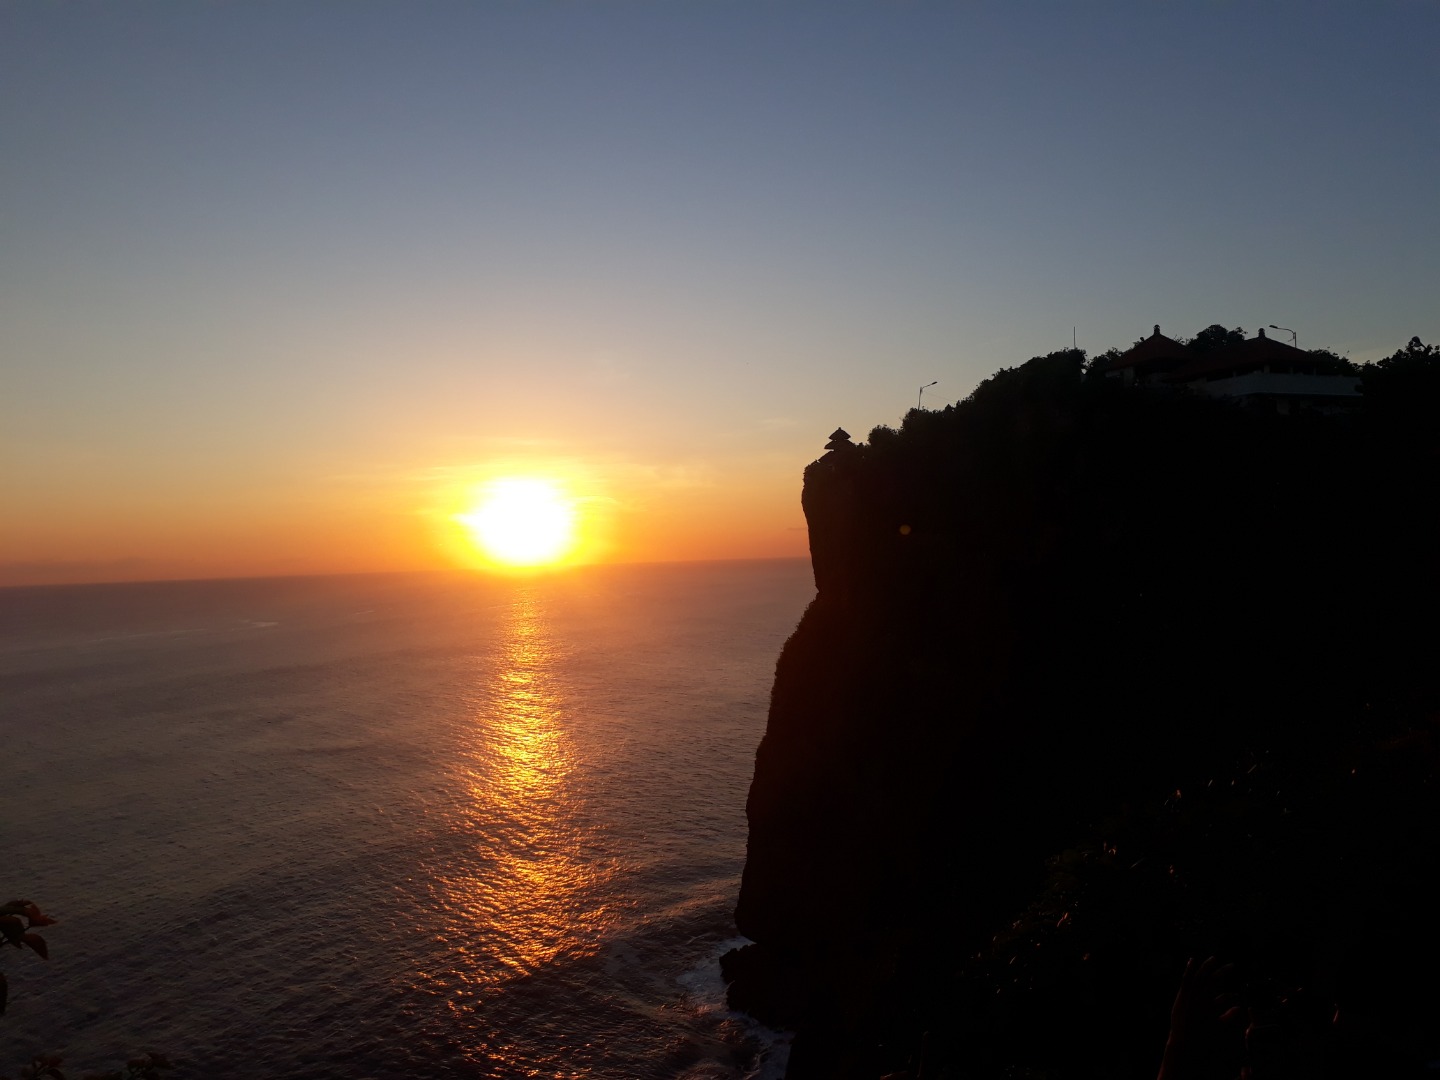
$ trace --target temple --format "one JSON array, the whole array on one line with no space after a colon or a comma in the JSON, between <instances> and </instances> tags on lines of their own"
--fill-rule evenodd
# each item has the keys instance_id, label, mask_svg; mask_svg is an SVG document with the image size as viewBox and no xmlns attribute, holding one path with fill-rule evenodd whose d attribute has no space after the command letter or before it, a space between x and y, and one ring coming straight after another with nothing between
<instances>
[{"instance_id":1,"label":"temple","mask_svg":"<svg viewBox=\"0 0 1440 1080\"><path fill-rule=\"evenodd\" d=\"M1262 328L1254 338L1201 350L1163 335L1157 323L1152 334L1107 364L1104 375L1132 384L1183 389L1211 396L1237 399L1245 405L1285 414L1298 411L1333 412L1348 410L1358 401L1359 379L1346 365L1322 354L1309 353L1266 336Z\"/></svg>"}]
</instances>

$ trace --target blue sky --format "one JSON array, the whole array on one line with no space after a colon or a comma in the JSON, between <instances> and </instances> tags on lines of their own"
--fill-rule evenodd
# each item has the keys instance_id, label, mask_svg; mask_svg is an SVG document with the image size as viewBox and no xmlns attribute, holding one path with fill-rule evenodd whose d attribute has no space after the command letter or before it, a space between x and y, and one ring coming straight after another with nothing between
<instances>
[{"instance_id":1,"label":"blue sky","mask_svg":"<svg viewBox=\"0 0 1440 1080\"><path fill-rule=\"evenodd\" d=\"M146 2L0 4L0 437L8 538L0 536L0 580L44 579L43 567L153 558L155 574L307 569L402 565L406 520L424 516L434 479L529 466L570 470L615 507L644 558L797 553L798 473L838 422L857 434L900 418L921 383L940 379L926 403L956 400L992 371L1077 340L1092 351L1129 343L1158 323L1178 337L1210 324L1294 327L1301 343L1373 360L1415 336L1440 339L1440 65L1440 6L1433 2L825 3ZM384 518L392 541L340 553L335 537Z\"/></svg>"}]
</instances>

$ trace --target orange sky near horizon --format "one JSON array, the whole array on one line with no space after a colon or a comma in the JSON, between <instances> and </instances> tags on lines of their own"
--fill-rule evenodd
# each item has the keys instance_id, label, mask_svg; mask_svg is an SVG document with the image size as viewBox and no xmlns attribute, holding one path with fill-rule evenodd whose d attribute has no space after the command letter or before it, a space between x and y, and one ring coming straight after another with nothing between
<instances>
[{"instance_id":1,"label":"orange sky near horizon","mask_svg":"<svg viewBox=\"0 0 1440 1080\"><path fill-rule=\"evenodd\" d=\"M799 500L801 466L793 469L787 485L731 469L707 476L667 475L661 470L583 467L513 457L487 467L442 468L365 483L354 477L334 480L328 489L296 482L289 490L220 485L206 490L129 486L88 491L82 499L72 491L22 493L23 503L12 489L9 505L23 509L0 535L0 586L426 570L453 568L489 569L457 516L474 509L484 479L536 476L558 482L577 511L579 540L572 562L657 562L805 556L809 552Z\"/></svg>"},{"instance_id":2,"label":"orange sky near horizon","mask_svg":"<svg viewBox=\"0 0 1440 1080\"><path fill-rule=\"evenodd\" d=\"M801 476L838 424L858 441L914 408L957 402L995 371L1076 343L1093 355L1152 332L1187 337L1209 325L1292 327L1300 344L1367 362L1439 333L1439 139L1416 137L1440 96L1440 7L1415 4L872 4L720 2L591 5L310 1L280 4L0 4L0 585L439 569L474 561L456 521L477 486L502 475L553 477L585 516L581 560L641 562L805 556Z\"/></svg>"}]
</instances>

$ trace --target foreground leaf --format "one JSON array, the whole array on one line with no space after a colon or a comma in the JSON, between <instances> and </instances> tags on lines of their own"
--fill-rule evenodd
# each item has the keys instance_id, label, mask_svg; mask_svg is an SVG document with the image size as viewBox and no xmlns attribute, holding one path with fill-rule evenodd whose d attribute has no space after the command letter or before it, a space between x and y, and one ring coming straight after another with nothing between
<instances>
[{"instance_id":1,"label":"foreground leaf","mask_svg":"<svg viewBox=\"0 0 1440 1080\"><path fill-rule=\"evenodd\" d=\"M26 928L20 919L13 915L2 915L0 919L0 936L4 937L7 942L19 948Z\"/></svg>"}]
</instances>

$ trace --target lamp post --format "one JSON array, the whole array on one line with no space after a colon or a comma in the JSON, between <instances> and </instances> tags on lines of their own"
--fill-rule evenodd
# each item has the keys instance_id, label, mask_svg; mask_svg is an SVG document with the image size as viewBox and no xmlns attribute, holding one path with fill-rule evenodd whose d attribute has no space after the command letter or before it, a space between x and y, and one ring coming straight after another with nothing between
<instances>
[{"instance_id":1,"label":"lamp post","mask_svg":"<svg viewBox=\"0 0 1440 1080\"><path fill-rule=\"evenodd\" d=\"M920 387L917 396L917 409L921 408L921 401L923 398L923 390L938 384L938 379L928 384L925 384Z\"/></svg>"},{"instance_id":2,"label":"lamp post","mask_svg":"<svg viewBox=\"0 0 1440 1080\"><path fill-rule=\"evenodd\" d=\"M1281 330L1292 334L1292 346L1298 349L1298 336L1295 331L1288 328L1281 327L1274 324L1269 324L1271 328Z\"/></svg>"}]
</instances>

